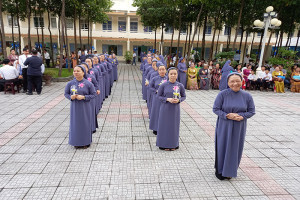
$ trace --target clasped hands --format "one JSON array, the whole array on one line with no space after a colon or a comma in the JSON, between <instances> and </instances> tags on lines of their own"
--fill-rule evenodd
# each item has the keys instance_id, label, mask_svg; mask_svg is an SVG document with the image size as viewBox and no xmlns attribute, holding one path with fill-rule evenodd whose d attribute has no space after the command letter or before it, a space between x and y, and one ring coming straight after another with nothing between
<instances>
[{"instance_id":1,"label":"clasped hands","mask_svg":"<svg viewBox=\"0 0 300 200\"><path fill-rule=\"evenodd\" d=\"M81 100L85 99L85 96L81 95L74 94L76 95L71 95L71 99L73 100L78 99L76 100Z\"/></svg>"},{"instance_id":2,"label":"clasped hands","mask_svg":"<svg viewBox=\"0 0 300 200\"><path fill-rule=\"evenodd\" d=\"M167 98L167 101L173 104L179 103L179 99L171 98Z\"/></svg>"},{"instance_id":3,"label":"clasped hands","mask_svg":"<svg viewBox=\"0 0 300 200\"><path fill-rule=\"evenodd\" d=\"M244 118L236 113L229 113L226 115L227 119L228 119L236 121L242 121Z\"/></svg>"}]
</instances>

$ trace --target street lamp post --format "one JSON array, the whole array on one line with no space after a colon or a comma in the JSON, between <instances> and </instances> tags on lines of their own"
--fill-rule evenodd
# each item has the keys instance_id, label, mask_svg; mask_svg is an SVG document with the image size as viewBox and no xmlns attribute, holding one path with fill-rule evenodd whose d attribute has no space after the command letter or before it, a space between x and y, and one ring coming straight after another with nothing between
<instances>
[{"instance_id":1,"label":"street lamp post","mask_svg":"<svg viewBox=\"0 0 300 200\"><path fill-rule=\"evenodd\" d=\"M264 21L256 20L254 22L254 28L263 29L264 29L263 43L260 55L259 65L256 71L258 75L258 73L262 70L261 69L264 53L265 45L266 41L266 37L268 29L274 29L280 26L281 25L281 21L276 18L277 16L277 14L274 10L273 12L274 8L271 6L270 6L266 8L266 13L264 13Z\"/></svg>"}]
</instances>

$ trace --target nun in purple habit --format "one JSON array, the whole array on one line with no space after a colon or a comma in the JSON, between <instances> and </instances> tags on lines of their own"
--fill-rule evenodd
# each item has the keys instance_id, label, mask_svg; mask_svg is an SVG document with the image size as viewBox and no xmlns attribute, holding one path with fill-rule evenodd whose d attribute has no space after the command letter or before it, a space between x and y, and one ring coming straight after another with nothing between
<instances>
[{"instance_id":1,"label":"nun in purple habit","mask_svg":"<svg viewBox=\"0 0 300 200\"><path fill-rule=\"evenodd\" d=\"M99 112L102 107L103 101L103 96L105 95L103 91L104 91L104 84L105 84L104 80L104 76L100 66L98 57L94 56L93 59L93 67L98 70L99 76L99 80L98 84L99 84L100 95L98 96L99 100L98 100L100 103L100 107Z\"/></svg>"},{"instance_id":2,"label":"nun in purple habit","mask_svg":"<svg viewBox=\"0 0 300 200\"><path fill-rule=\"evenodd\" d=\"M186 71L187 73L187 67L185 62L185 58L181 57L179 60L177 67L179 72L178 77L178 81L184 85L184 88L186 88L187 82Z\"/></svg>"},{"instance_id":3,"label":"nun in purple habit","mask_svg":"<svg viewBox=\"0 0 300 200\"><path fill-rule=\"evenodd\" d=\"M164 64L160 62L156 62L158 63L152 67L154 67L154 71L150 73L148 74L149 78L150 81L149 82L148 88L147 99L148 114L149 118L150 118L152 103L152 98L153 92L151 90L150 86L151 80L155 77L159 75L158 70L158 66L162 65ZM150 74L150 77L149 75Z\"/></svg>"},{"instance_id":4,"label":"nun in purple habit","mask_svg":"<svg viewBox=\"0 0 300 200\"><path fill-rule=\"evenodd\" d=\"M158 71L159 75L151 79L150 84L150 89L152 93L152 102L150 118L149 129L152 130L155 135L157 135L158 125L159 112L161 103L157 95L157 92L160 85L166 82L167 82L166 70L166 66L164 65L160 65L158 69Z\"/></svg>"},{"instance_id":5,"label":"nun in purple habit","mask_svg":"<svg viewBox=\"0 0 300 200\"><path fill-rule=\"evenodd\" d=\"M229 65L231 65L231 61L229 59L224 65L221 70L221 78L219 86L220 91L223 91L221 90L227 89L227 75L230 74L230 73L236 71Z\"/></svg>"},{"instance_id":6,"label":"nun in purple habit","mask_svg":"<svg viewBox=\"0 0 300 200\"><path fill-rule=\"evenodd\" d=\"M99 111L97 105L97 98L99 95L96 98L92 99L91 99L90 103L92 111L94 111L95 112L91 112L91 120L92 132L94 133L96 132L96 128L98 128L98 126L97 115ZM92 83L95 88L96 91L100 91L99 88L99 87L94 75L89 74L89 72L88 65L85 63L81 63L80 67L84 67L85 71L85 73L84 78L88 80L88 81Z\"/></svg>"},{"instance_id":7,"label":"nun in purple habit","mask_svg":"<svg viewBox=\"0 0 300 200\"><path fill-rule=\"evenodd\" d=\"M219 93L216 98L213 107L213 111L218 117L216 124L215 135L215 174L217 178L221 180L228 179L232 178L237 176L237 171L241 160L244 144L247 124L247 120L255 114L255 107L254 102L251 95L241 89L242 83L242 77L238 72L234 72L227 75L226 80L227 84L228 82L227 88Z\"/></svg>"},{"instance_id":8,"label":"nun in purple habit","mask_svg":"<svg viewBox=\"0 0 300 200\"><path fill-rule=\"evenodd\" d=\"M100 57L98 57L98 63L100 70L102 74L103 83L102 88L102 92L101 92L103 100L104 101L106 97L106 86L107 72L105 67L104 64L101 64Z\"/></svg>"},{"instance_id":9,"label":"nun in purple habit","mask_svg":"<svg viewBox=\"0 0 300 200\"><path fill-rule=\"evenodd\" d=\"M156 146L157 146L162 150L170 150L172 151L179 148L179 139L180 117L180 102L185 101L186 97L184 85L176 81L177 79L178 73L176 68L171 67L168 71L168 75L169 81L166 82L160 85L157 95L161 103L159 112L158 125Z\"/></svg>"},{"instance_id":10,"label":"nun in purple habit","mask_svg":"<svg viewBox=\"0 0 300 200\"><path fill-rule=\"evenodd\" d=\"M65 90L64 96L71 101L70 106L70 117L69 140L69 144L78 148L85 148L89 147L92 141L91 113L92 112L91 108L90 101L96 97L96 91L92 83L84 78L85 69L82 67L76 66L73 71L74 79L67 83Z\"/></svg>"},{"instance_id":11,"label":"nun in purple habit","mask_svg":"<svg viewBox=\"0 0 300 200\"><path fill-rule=\"evenodd\" d=\"M105 86L105 91L106 97L107 99L110 93L110 77L109 70L107 64L104 59L105 59L104 55L101 55L100 58L100 64L104 64L103 65L106 71Z\"/></svg>"},{"instance_id":12,"label":"nun in purple habit","mask_svg":"<svg viewBox=\"0 0 300 200\"><path fill-rule=\"evenodd\" d=\"M163 63L166 67L167 65L167 64L163 56L164 55L159 55L159 59L161 59L159 61Z\"/></svg>"},{"instance_id":13,"label":"nun in purple habit","mask_svg":"<svg viewBox=\"0 0 300 200\"><path fill-rule=\"evenodd\" d=\"M113 86L114 78L114 74L112 73L114 73L112 64L110 59L109 58L105 59L108 60L106 62L110 71L109 70L110 74L110 94L111 92L111 87Z\"/></svg>"},{"instance_id":14,"label":"nun in purple habit","mask_svg":"<svg viewBox=\"0 0 300 200\"><path fill-rule=\"evenodd\" d=\"M113 72L114 76L114 81L117 81L118 79L118 66L119 62L118 64L118 59L117 59L115 54L112 54L112 61L114 73Z\"/></svg>"},{"instance_id":15,"label":"nun in purple habit","mask_svg":"<svg viewBox=\"0 0 300 200\"><path fill-rule=\"evenodd\" d=\"M100 81L100 71L96 68L94 68L93 63L93 59L90 57L85 60L85 64L87 64L89 69L89 74L93 75L95 78L97 82L98 85ZM96 90L97 96L95 102L96 100L96 105L98 110L97 114L99 111L101 106L100 97L100 90Z\"/></svg>"},{"instance_id":16,"label":"nun in purple habit","mask_svg":"<svg viewBox=\"0 0 300 200\"><path fill-rule=\"evenodd\" d=\"M157 61L156 59L153 59L151 66L151 68L149 67L146 72L146 77L145 79L147 83L145 84L146 88L146 97L147 103L148 113L149 115L149 103L150 93L149 89L150 77L152 72L155 72Z\"/></svg>"},{"instance_id":17,"label":"nun in purple habit","mask_svg":"<svg viewBox=\"0 0 300 200\"><path fill-rule=\"evenodd\" d=\"M152 58L150 57L147 58L147 62L144 66L143 71L142 84L142 88L143 100L147 100L147 92L145 84L146 82L146 76L147 74L145 73L149 72L146 70L150 69L149 70L152 68Z\"/></svg>"}]
</instances>

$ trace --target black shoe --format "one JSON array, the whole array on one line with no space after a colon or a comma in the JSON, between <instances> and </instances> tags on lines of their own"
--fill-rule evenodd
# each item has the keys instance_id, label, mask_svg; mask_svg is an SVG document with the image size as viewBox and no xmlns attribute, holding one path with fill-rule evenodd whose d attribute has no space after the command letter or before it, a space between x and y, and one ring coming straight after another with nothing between
<instances>
[{"instance_id":1,"label":"black shoe","mask_svg":"<svg viewBox=\"0 0 300 200\"><path fill-rule=\"evenodd\" d=\"M37 93L39 95L42 93Z\"/></svg>"},{"instance_id":2,"label":"black shoe","mask_svg":"<svg viewBox=\"0 0 300 200\"><path fill-rule=\"evenodd\" d=\"M96 133L96 130L95 130L91 133Z\"/></svg>"},{"instance_id":3,"label":"black shoe","mask_svg":"<svg viewBox=\"0 0 300 200\"><path fill-rule=\"evenodd\" d=\"M26 92L28 93L25 94L29 95L33 95L33 93Z\"/></svg>"},{"instance_id":4,"label":"black shoe","mask_svg":"<svg viewBox=\"0 0 300 200\"><path fill-rule=\"evenodd\" d=\"M215 176L220 180L225 180L227 178L223 176L222 175L217 173L218 172L215 172Z\"/></svg>"},{"instance_id":5,"label":"black shoe","mask_svg":"<svg viewBox=\"0 0 300 200\"><path fill-rule=\"evenodd\" d=\"M156 135L157 135L157 131L153 131L153 134Z\"/></svg>"}]
</instances>

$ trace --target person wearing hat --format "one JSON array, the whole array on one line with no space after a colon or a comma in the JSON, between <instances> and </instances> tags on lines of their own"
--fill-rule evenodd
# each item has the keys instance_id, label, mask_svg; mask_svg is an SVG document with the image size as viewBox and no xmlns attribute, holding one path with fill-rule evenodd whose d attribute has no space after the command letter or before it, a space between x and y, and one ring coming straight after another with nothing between
<instances>
[{"instance_id":1,"label":"person wearing hat","mask_svg":"<svg viewBox=\"0 0 300 200\"><path fill-rule=\"evenodd\" d=\"M146 75L149 69L150 70L152 67L152 60L151 56L148 56L146 60L146 62L143 66L142 72L143 70L142 84L142 88L143 100L147 101L147 97L146 82L147 82L146 79Z\"/></svg>"},{"instance_id":2,"label":"person wearing hat","mask_svg":"<svg viewBox=\"0 0 300 200\"><path fill-rule=\"evenodd\" d=\"M146 98L147 102L148 114L150 114L149 111L150 113L149 109L150 105L149 104L150 94L151 92L149 90L149 86L151 75L153 72L157 71L157 64L158 60L154 58L152 61L152 67L147 69L146 74L146 84L145 82L146 90Z\"/></svg>"},{"instance_id":3,"label":"person wearing hat","mask_svg":"<svg viewBox=\"0 0 300 200\"><path fill-rule=\"evenodd\" d=\"M153 78L159 75L158 71L158 67L162 65L164 65L164 64L160 62L156 62L156 63L157 64L152 66L154 70L153 72L149 73L148 74L149 79L150 81L149 80L148 93L148 97L147 101L148 113L150 119L150 117L152 104L153 90L152 92L150 84Z\"/></svg>"},{"instance_id":4,"label":"person wearing hat","mask_svg":"<svg viewBox=\"0 0 300 200\"><path fill-rule=\"evenodd\" d=\"M178 69L179 74L178 75L178 81L184 85L184 88L186 88L187 84L187 76L186 78L187 74L186 76L187 71L187 67L185 62L185 58L181 57L179 60L177 67Z\"/></svg>"},{"instance_id":5,"label":"person wearing hat","mask_svg":"<svg viewBox=\"0 0 300 200\"><path fill-rule=\"evenodd\" d=\"M85 70L84 66L76 66L73 71L74 79L67 83L65 89L64 96L71 101L70 106L70 117L69 140L69 144L77 148L88 148L92 141L91 111L93 112L91 108L90 101L96 97L96 91L94 85L86 79L84 78Z\"/></svg>"},{"instance_id":6,"label":"person wearing hat","mask_svg":"<svg viewBox=\"0 0 300 200\"><path fill-rule=\"evenodd\" d=\"M217 96L214 103L213 107L213 111L218 117L216 124L215 133L215 174L217 178L221 180L228 179L232 178L237 176L237 171L241 160L245 139L247 123L247 119L251 118L255 113L255 107L253 99L251 95L241 89L243 79L241 74L237 72L231 72L227 77L227 89L222 90Z\"/></svg>"},{"instance_id":7,"label":"person wearing hat","mask_svg":"<svg viewBox=\"0 0 300 200\"><path fill-rule=\"evenodd\" d=\"M227 81L227 75L234 71L235 71L231 66L231 62L229 59L224 65L221 70L221 74L222 73L220 82L219 87L220 91L227 89L228 84Z\"/></svg>"}]
</instances>

